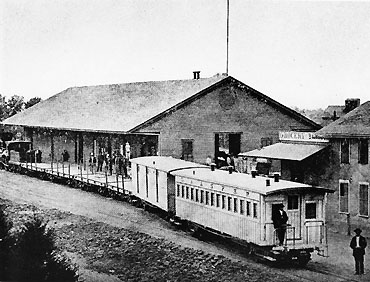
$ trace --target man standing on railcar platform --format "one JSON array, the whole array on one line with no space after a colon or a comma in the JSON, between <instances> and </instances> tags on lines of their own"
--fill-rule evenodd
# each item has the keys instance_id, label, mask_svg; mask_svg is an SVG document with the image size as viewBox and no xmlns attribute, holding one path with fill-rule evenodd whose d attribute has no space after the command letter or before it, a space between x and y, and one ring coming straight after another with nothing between
<instances>
[{"instance_id":1,"label":"man standing on railcar platform","mask_svg":"<svg viewBox=\"0 0 370 282\"><path fill-rule=\"evenodd\" d=\"M283 208L284 208L284 205L282 204L281 203L278 207L278 209L273 210L272 217L274 227L276 231L279 242L279 245L281 246L283 245L285 236L288 217L286 213Z\"/></svg>"},{"instance_id":2,"label":"man standing on railcar platform","mask_svg":"<svg viewBox=\"0 0 370 282\"><path fill-rule=\"evenodd\" d=\"M364 261L365 249L367 245L366 238L360 235L362 231L360 228L357 228L353 231L357 234L352 239L350 243L350 246L353 250L353 254L355 261L355 274L357 275L364 274Z\"/></svg>"}]
</instances>

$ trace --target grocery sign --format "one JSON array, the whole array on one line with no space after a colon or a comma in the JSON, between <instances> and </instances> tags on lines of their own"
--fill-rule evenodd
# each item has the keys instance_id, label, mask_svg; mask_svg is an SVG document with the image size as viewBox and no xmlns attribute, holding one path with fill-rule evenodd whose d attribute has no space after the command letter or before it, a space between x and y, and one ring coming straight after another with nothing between
<instances>
[{"instance_id":1,"label":"grocery sign","mask_svg":"<svg viewBox=\"0 0 370 282\"><path fill-rule=\"evenodd\" d=\"M325 143L329 142L329 140L322 138L319 136L318 136L313 132L305 132L287 131L280 131L279 134L279 140L282 141L305 141L318 142Z\"/></svg>"}]
</instances>

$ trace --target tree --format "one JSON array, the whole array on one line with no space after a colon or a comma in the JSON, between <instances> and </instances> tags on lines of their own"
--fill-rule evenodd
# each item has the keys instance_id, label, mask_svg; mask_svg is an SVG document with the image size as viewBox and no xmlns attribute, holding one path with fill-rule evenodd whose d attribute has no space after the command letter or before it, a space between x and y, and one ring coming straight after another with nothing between
<instances>
[{"instance_id":1,"label":"tree","mask_svg":"<svg viewBox=\"0 0 370 282\"><path fill-rule=\"evenodd\" d=\"M0 121L5 120L3 119L7 118L7 112L6 99L4 95L3 97L0 93Z\"/></svg>"},{"instance_id":2,"label":"tree","mask_svg":"<svg viewBox=\"0 0 370 282\"><path fill-rule=\"evenodd\" d=\"M42 100L40 97L35 97L33 98L32 98L28 101L25 103L25 109L29 108L38 103Z\"/></svg>"},{"instance_id":3,"label":"tree","mask_svg":"<svg viewBox=\"0 0 370 282\"><path fill-rule=\"evenodd\" d=\"M40 282L44 281L47 282L74 282L78 280L77 268L70 264L69 260L64 256L58 253L55 244L55 238L53 230L47 227L47 225L39 218L35 216L33 219L25 223L21 231L17 236L17 248L14 250L12 278L17 281Z\"/></svg>"},{"instance_id":4,"label":"tree","mask_svg":"<svg viewBox=\"0 0 370 282\"><path fill-rule=\"evenodd\" d=\"M7 107L8 117L12 116L21 111L24 107L24 98L23 96L13 95L7 101Z\"/></svg>"}]
</instances>

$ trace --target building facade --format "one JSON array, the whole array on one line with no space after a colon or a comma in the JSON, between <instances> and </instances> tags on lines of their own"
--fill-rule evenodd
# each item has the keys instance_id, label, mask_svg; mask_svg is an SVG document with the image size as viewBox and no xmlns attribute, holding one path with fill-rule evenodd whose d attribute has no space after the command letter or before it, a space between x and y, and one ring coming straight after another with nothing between
<instances>
[{"instance_id":1,"label":"building facade","mask_svg":"<svg viewBox=\"0 0 370 282\"><path fill-rule=\"evenodd\" d=\"M334 188L336 192L329 196L327 206L329 219L328 220L331 225L341 232L348 233L352 232L356 227L363 229L368 235L370 231L370 207L369 203L370 199L369 193L370 173L369 155L370 125L370 101L361 105L344 116L320 130L316 133L330 140L331 148L331 154L330 169L333 175L322 183Z\"/></svg>"}]
</instances>

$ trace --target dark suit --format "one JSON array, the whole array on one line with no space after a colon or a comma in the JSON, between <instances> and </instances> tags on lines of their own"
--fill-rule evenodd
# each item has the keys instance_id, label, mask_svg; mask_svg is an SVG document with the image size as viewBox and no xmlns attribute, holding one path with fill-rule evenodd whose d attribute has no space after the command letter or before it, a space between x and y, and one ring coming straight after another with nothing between
<instances>
[{"instance_id":1,"label":"dark suit","mask_svg":"<svg viewBox=\"0 0 370 282\"><path fill-rule=\"evenodd\" d=\"M355 261L355 268L356 274L364 274L364 261L365 249L367 245L366 239L362 236L361 235L357 235L353 237L350 243L350 246L353 250L353 254ZM359 247L357 247L356 238L357 237L359 237Z\"/></svg>"},{"instance_id":2,"label":"dark suit","mask_svg":"<svg viewBox=\"0 0 370 282\"><path fill-rule=\"evenodd\" d=\"M285 211L281 209L278 210L277 210L272 214L272 218L274 226L274 228L276 229L277 235L281 246L284 242L284 239L286 231L286 224L288 220L288 217Z\"/></svg>"}]
</instances>

